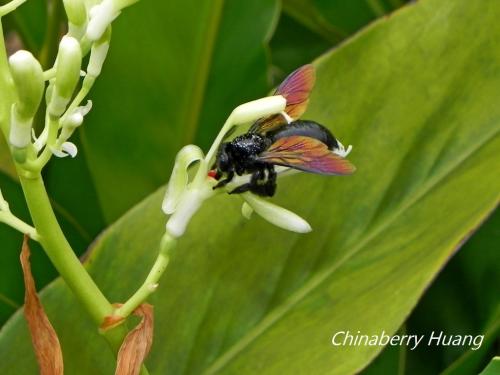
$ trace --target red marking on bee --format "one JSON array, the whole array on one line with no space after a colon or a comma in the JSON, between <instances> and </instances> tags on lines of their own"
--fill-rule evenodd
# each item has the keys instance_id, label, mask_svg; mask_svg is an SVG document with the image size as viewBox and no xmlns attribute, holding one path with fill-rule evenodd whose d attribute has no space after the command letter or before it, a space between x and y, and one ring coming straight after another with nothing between
<instances>
[{"instance_id":1,"label":"red marking on bee","mask_svg":"<svg viewBox=\"0 0 500 375\"><path fill-rule=\"evenodd\" d=\"M215 171L217 170L210 170L208 173L208 177L210 177L216 179L217 172Z\"/></svg>"}]
</instances>

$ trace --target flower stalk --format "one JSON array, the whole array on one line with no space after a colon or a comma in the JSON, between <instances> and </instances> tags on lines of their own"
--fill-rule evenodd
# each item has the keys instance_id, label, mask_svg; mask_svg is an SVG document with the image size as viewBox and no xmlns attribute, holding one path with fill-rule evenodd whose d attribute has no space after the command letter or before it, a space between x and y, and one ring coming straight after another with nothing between
<instances>
[{"instance_id":1,"label":"flower stalk","mask_svg":"<svg viewBox=\"0 0 500 375\"><path fill-rule=\"evenodd\" d=\"M168 264L169 256L177 244L177 239L184 234L190 221L206 200L223 191L213 189L217 182L207 174L214 161L217 150L228 132L234 127L268 116L281 113L286 108L286 101L283 96L277 95L260 99L240 105L231 113L216 138L206 156L197 146L189 145L182 148L178 153L162 206L163 210L167 215L171 215L166 225L166 230L161 242L158 256L148 276L140 288L120 307L115 310L112 317L118 320L122 320L128 316L156 290L159 280ZM248 198L243 195L256 212L263 215L273 215L278 219L274 220L277 225L299 232L306 232L311 229L304 220L289 211L254 197ZM194 162L199 162L198 168L191 182L189 182L188 169ZM234 188L233 184L229 184L227 188ZM242 178L248 182L248 176Z\"/></svg>"},{"instance_id":2,"label":"flower stalk","mask_svg":"<svg viewBox=\"0 0 500 375\"><path fill-rule=\"evenodd\" d=\"M103 30L102 38L95 41L84 41L82 30L86 32L87 12L83 0L66 0L65 6L70 22L70 31L61 41L56 61L53 67L44 73L39 64L29 52L21 51L11 57L9 67L3 35L2 23L0 18L0 127L4 135L9 141L20 181L34 226L25 223L12 214L7 203L0 192L0 221L28 235L39 242L55 267L72 292L98 326L113 312L114 308L91 278L72 249L58 223L48 197L41 174L42 170L53 154L63 156L61 150L71 153L71 143L66 141L77 127L81 125L85 114L90 110L90 104L79 108L100 72L109 47L110 30L109 25ZM33 117L38 110L47 79L49 83L45 94L47 105L45 127L39 138L31 142ZM127 333L126 326L121 326L103 333L113 350L117 353ZM71 100L80 81L82 57L90 51L91 53L87 74L77 95ZM15 9L26 0L14 0L0 7L0 17ZM147 374L147 370L143 367L141 374Z\"/></svg>"}]
</instances>

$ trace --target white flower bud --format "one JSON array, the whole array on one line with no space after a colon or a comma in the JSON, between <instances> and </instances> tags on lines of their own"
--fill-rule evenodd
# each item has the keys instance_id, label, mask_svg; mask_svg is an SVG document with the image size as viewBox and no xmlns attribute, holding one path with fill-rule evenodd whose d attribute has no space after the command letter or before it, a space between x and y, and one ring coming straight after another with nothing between
<instances>
[{"instance_id":1,"label":"white flower bud","mask_svg":"<svg viewBox=\"0 0 500 375\"><path fill-rule=\"evenodd\" d=\"M70 142L65 142L59 147L52 147L50 148L53 154L57 157L63 158L68 156L68 155L72 157L72 158L76 157L78 151L76 146L74 143Z\"/></svg>"},{"instance_id":2,"label":"white flower bud","mask_svg":"<svg viewBox=\"0 0 500 375\"><path fill-rule=\"evenodd\" d=\"M73 93L80 78L80 70L82 58L82 53L79 43L74 37L64 36L60 42L56 65L56 75L54 88L49 105L49 113L54 116L60 116L64 111Z\"/></svg>"},{"instance_id":3,"label":"white flower bud","mask_svg":"<svg viewBox=\"0 0 500 375\"><path fill-rule=\"evenodd\" d=\"M286 99L280 95L276 95L255 100L241 105L235 108L231 114L231 118L234 124L241 124L257 120L257 119L282 112L286 106Z\"/></svg>"},{"instance_id":4,"label":"white flower bud","mask_svg":"<svg viewBox=\"0 0 500 375\"><path fill-rule=\"evenodd\" d=\"M68 18L68 22L76 26L81 26L85 24L87 20L87 14L85 4L83 0L63 0L64 6Z\"/></svg>"},{"instance_id":5,"label":"white flower bud","mask_svg":"<svg viewBox=\"0 0 500 375\"><path fill-rule=\"evenodd\" d=\"M9 144L17 148L25 148L30 144L31 140L31 134L33 118L26 119L26 118L19 116L17 109L17 105L13 104L11 110L11 120L9 136Z\"/></svg>"},{"instance_id":6,"label":"white flower bud","mask_svg":"<svg viewBox=\"0 0 500 375\"><path fill-rule=\"evenodd\" d=\"M109 49L110 34L111 34L109 27L106 32L101 39L93 44L91 50L89 61L87 69L87 75L94 77L98 77L100 74Z\"/></svg>"},{"instance_id":7,"label":"white flower bud","mask_svg":"<svg viewBox=\"0 0 500 375\"><path fill-rule=\"evenodd\" d=\"M201 149L194 145L187 145L178 152L173 170L167 188L164 200L162 206L162 210L169 215L175 212L178 203L183 192L185 191L188 184L188 168L192 163L203 159L203 153Z\"/></svg>"},{"instance_id":8,"label":"white flower bud","mask_svg":"<svg viewBox=\"0 0 500 375\"><path fill-rule=\"evenodd\" d=\"M61 120L61 124L62 128L69 130L71 134L75 128L81 126L82 122L83 124L84 116L91 110L92 106L92 101L88 100L86 106L80 106L76 108L70 113L66 114ZM62 133L61 136L62 138Z\"/></svg>"},{"instance_id":9,"label":"white flower bud","mask_svg":"<svg viewBox=\"0 0 500 375\"><path fill-rule=\"evenodd\" d=\"M299 233L307 233L312 230L311 226L302 218L296 214L250 193L243 193L242 196L245 201L252 207L254 211L266 220L277 226L287 230Z\"/></svg>"},{"instance_id":10,"label":"white flower bud","mask_svg":"<svg viewBox=\"0 0 500 375\"><path fill-rule=\"evenodd\" d=\"M90 18L87 29L87 38L92 41L96 41L101 38L101 37L113 20L117 18L120 13L120 9L114 0L105 0L91 8L90 13Z\"/></svg>"},{"instance_id":11,"label":"white flower bud","mask_svg":"<svg viewBox=\"0 0 500 375\"><path fill-rule=\"evenodd\" d=\"M30 52L22 50L13 54L9 59L11 73L16 89L18 99L16 109L18 116L26 120L33 118L37 111L43 95L44 87L43 71L41 65L33 56Z\"/></svg>"},{"instance_id":12,"label":"white flower bud","mask_svg":"<svg viewBox=\"0 0 500 375\"><path fill-rule=\"evenodd\" d=\"M177 238L183 235L189 222L194 214L198 211L204 201L215 194L210 184L204 184L193 188L189 188L183 191L178 203L177 208L166 224L166 230L172 237Z\"/></svg>"},{"instance_id":13,"label":"white flower bud","mask_svg":"<svg viewBox=\"0 0 500 375\"><path fill-rule=\"evenodd\" d=\"M247 202L243 202L241 209L242 216L249 220L251 217L253 213L253 209Z\"/></svg>"}]
</instances>

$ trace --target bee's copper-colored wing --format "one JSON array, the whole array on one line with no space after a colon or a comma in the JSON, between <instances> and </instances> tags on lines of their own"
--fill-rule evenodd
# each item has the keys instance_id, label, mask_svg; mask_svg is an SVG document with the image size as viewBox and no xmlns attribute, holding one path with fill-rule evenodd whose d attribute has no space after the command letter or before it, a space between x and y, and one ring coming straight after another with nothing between
<instances>
[{"instance_id":1,"label":"bee's copper-colored wing","mask_svg":"<svg viewBox=\"0 0 500 375\"><path fill-rule=\"evenodd\" d=\"M309 64L297 69L288 76L275 91L273 95L282 95L287 101L285 111L292 119L297 119L305 112L309 100L309 96L315 82L315 70L313 66ZM250 132L263 134L267 132L278 128L286 124L286 120L280 115L273 115L258 120L250 127Z\"/></svg>"},{"instance_id":2,"label":"bee's copper-colored wing","mask_svg":"<svg viewBox=\"0 0 500 375\"><path fill-rule=\"evenodd\" d=\"M260 154L258 159L265 162L285 166L304 171L313 173L329 175L347 175L355 172L355 167L347 160L334 153L322 142L313 138L302 136L292 136L279 139L269 147L269 149Z\"/></svg>"}]
</instances>

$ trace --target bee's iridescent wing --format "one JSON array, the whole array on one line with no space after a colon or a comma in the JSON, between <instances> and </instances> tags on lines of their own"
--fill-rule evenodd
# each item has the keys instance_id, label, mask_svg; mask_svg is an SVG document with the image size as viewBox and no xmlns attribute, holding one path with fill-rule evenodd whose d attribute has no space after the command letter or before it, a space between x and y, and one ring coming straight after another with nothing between
<instances>
[{"instance_id":1,"label":"bee's iridescent wing","mask_svg":"<svg viewBox=\"0 0 500 375\"><path fill-rule=\"evenodd\" d=\"M309 64L297 69L288 76L275 91L273 95L282 95L287 101L285 112L294 120L299 118L305 111L308 105L309 97L315 82L315 70L313 66ZM250 128L250 132L264 134L272 130L279 128L287 123L283 116L278 114L263 118L256 121Z\"/></svg>"},{"instance_id":2,"label":"bee's iridescent wing","mask_svg":"<svg viewBox=\"0 0 500 375\"><path fill-rule=\"evenodd\" d=\"M274 143L265 151L259 155L258 159L265 162L289 167L308 172L327 175L346 175L351 174L355 171L355 167L347 160L334 153L322 142L313 138L302 136L292 136L279 139Z\"/></svg>"}]
</instances>

